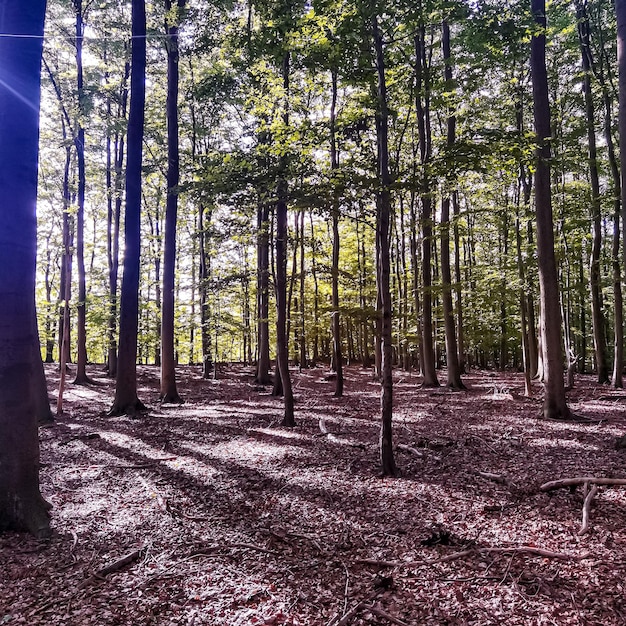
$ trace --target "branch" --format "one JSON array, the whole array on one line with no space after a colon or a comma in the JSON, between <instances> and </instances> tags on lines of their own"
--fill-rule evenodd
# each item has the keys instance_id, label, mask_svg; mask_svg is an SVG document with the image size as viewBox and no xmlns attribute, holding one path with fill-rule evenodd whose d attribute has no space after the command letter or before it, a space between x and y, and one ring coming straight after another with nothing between
<instances>
[{"instance_id":1,"label":"branch","mask_svg":"<svg viewBox=\"0 0 626 626\"><path fill-rule=\"evenodd\" d=\"M594 484L590 491L587 494L584 501L582 513L582 522L580 532L579 530L578 535L582 535L586 533L589 529L589 518L590 510L592 502L598 491L598 486Z\"/></svg>"},{"instance_id":2,"label":"branch","mask_svg":"<svg viewBox=\"0 0 626 626\"><path fill-rule=\"evenodd\" d=\"M94 577L103 577L111 573L118 571L128 565L139 559L146 551L146 547L145 545L122 557L116 561L94 573Z\"/></svg>"},{"instance_id":3,"label":"branch","mask_svg":"<svg viewBox=\"0 0 626 626\"><path fill-rule=\"evenodd\" d=\"M476 554L502 554L538 556L538 557L563 560L582 560L588 558L588 553L579 556L566 553L555 552L532 546L512 546L508 547L494 547L474 548L458 552L435 559L425 559L417 561L389 561L370 559L359 559L357 563L379 567L413 567L427 565L433 565L441 563L448 562Z\"/></svg>"},{"instance_id":4,"label":"branch","mask_svg":"<svg viewBox=\"0 0 626 626\"><path fill-rule=\"evenodd\" d=\"M626 479L594 477L577 477L573 478L563 479L548 482L543 484L539 488L540 491L550 491L560 488L583 485L586 483L594 485L626 486Z\"/></svg>"}]
</instances>

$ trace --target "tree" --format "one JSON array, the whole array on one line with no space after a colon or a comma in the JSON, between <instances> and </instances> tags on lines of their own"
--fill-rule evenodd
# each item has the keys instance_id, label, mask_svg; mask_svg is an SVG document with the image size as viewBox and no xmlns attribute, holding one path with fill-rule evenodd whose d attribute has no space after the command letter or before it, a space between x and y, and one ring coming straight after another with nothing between
<instances>
[{"instance_id":1,"label":"tree","mask_svg":"<svg viewBox=\"0 0 626 626\"><path fill-rule=\"evenodd\" d=\"M126 200L124 234L125 248L120 308L120 326L115 399L109 415L133 414L146 408L137 396L137 377L136 372L139 299L140 255L141 233L140 229L142 174L142 149L144 124L146 45L146 21L144 0L132 0L131 86L127 143L126 188Z\"/></svg>"},{"instance_id":2,"label":"tree","mask_svg":"<svg viewBox=\"0 0 626 626\"><path fill-rule=\"evenodd\" d=\"M33 348L37 340L35 302L36 215L41 58L46 0L35 0L26 7L19 1L3 2L0 8L0 143L0 271L0 436L0 530L25 530L42 539L50 535L49 506L42 498L39 487L39 448L37 430L37 396L40 385L41 357L36 358Z\"/></svg>"},{"instance_id":3,"label":"tree","mask_svg":"<svg viewBox=\"0 0 626 626\"><path fill-rule=\"evenodd\" d=\"M171 0L165 0L166 16L166 30L168 37L166 41L167 55L167 150L168 156L167 187L162 302L161 347L161 383L160 396L162 402L180 403L181 399L176 388L174 337L174 304L177 216L178 210L179 156L178 115L178 86L179 80L178 23L187 0L179 0L173 13Z\"/></svg>"},{"instance_id":4,"label":"tree","mask_svg":"<svg viewBox=\"0 0 626 626\"><path fill-rule=\"evenodd\" d=\"M443 294L442 295L445 332L447 371L447 386L457 389L464 389L465 387L461 379L461 370L459 360L452 297L452 291L450 257L450 226L449 222L450 206L450 190L442 198L441 225L441 262ZM444 76L448 90L453 89L453 78L451 62L450 37L450 28L448 23L445 19L442 24L442 43L444 62ZM456 132L456 117L453 111L449 111L447 119L447 146L451 151L454 147ZM454 182L449 177L448 184Z\"/></svg>"},{"instance_id":5,"label":"tree","mask_svg":"<svg viewBox=\"0 0 626 626\"><path fill-rule=\"evenodd\" d=\"M388 131L388 111L383 40L376 13L371 16L371 29L377 74L376 134L377 138L379 191L377 195L377 219L376 226L377 250L377 280L382 320L380 337L382 361L381 366L381 412L380 451L381 471L383 476L395 476L397 472L393 453L392 436L393 392L392 347L392 310L390 286L390 225L391 203L391 178L389 170Z\"/></svg>"},{"instance_id":6,"label":"tree","mask_svg":"<svg viewBox=\"0 0 626 626\"><path fill-rule=\"evenodd\" d=\"M550 147L551 127L545 54L546 40L546 21L545 0L531 0L531 8L536 27L531 40L531 66L535 129L537 145L536 151L535 196L538 264L540 289L541 327L541 346L543 354L544 391L543 416L547 419L567 419L572 416L566 403L563 376L563 364L561 344L561 314L559 302L559 289L554 244L553 218L550 179Z\"/></svg>"}]
</instances>

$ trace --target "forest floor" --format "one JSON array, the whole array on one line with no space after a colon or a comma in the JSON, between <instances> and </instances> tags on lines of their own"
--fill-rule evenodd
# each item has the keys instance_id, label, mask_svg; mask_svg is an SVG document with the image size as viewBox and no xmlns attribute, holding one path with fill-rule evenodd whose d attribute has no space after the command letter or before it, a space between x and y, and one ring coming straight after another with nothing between
<instances>
[{"instance_id":1,"label":"forest floor","mask_svg":"<svg viewBox=\"0 0 626 626\"><path fill-rule=\"evenodd\" d=\"M395 372L394 442L408 447L395 451L400 478L378 478L379 385L360 366L346 368L346 396L335 400L326 369L293 370L297 427L281 428L282 402L254 383L250 367L221 366L218 380L201 381L198 368L179 367L179 390L187 402L180 406L158 405L158 369L140 366L140 398L152 408L139 418L105 416L113 398L113 385L95 365L89 373L102 384L86 387L67 386L64 413L52 427L41 428L42 491L52 506L53 540L42 544L24 534L0 534L0 625L289 625L342 626L404 624L549 624L626 625L626 487L601 486L591 506L589 531L581 536L582 487L541 492L544 481L582 476L626 478L626 450L614 449L615 438L626 433L626 392L596 385L591 377L579 376L567 397L574 411L599 421L586 424L540 420L540 388L535 384L535 398L524 398L521 375L473 371L464 377L469 390L421 389L419 376ZM47 365L51 399L56 397L57 369Z\"/></svg>"}]
</instances>

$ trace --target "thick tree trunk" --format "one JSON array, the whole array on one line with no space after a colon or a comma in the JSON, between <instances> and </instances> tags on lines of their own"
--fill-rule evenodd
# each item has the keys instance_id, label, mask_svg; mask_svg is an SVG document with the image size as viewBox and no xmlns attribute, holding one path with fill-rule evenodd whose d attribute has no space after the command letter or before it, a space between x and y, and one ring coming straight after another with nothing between
<instances>
[{"instance_id":1,"label":"thick tree trunk","mask_svg":"<svg viewBox=\"0 0 626 626\"><path fill-rule=\"evenodd\" d=\"M380 447L381 472L383 476L395 476L397 472L393 451L392 430L393 396L392 345L392 310L390 286L390 244L391 178L389 170L388 139L388 113L383 42L376 15L372 15L372 32L377 72L377 106L376 123L378 154L378 167L379 191L377 197L377 218L376 235L378 243L377 267L378 289L381 305L381 331L380 338L382 362L381 367L381 412Z\"/></svg>"},{"instance_id":2,"label":"thick tree trunk","mask_svg":"<svg viewBox=\"0 0 626 626\"><path fill-rule=\"evenodd\" d=\"M167 100L166 107L168 152L167 191L166 207L161 320L161 367L160 398L163 403L181 403L182 399L177 391L175 365L174 328L176 248L179 172L178 100L179 76L178 26L186 0L178 0L177 5L178 15L171 17L172 0L165 0L166 17L167 81Z\"/></svg>"},{"instance_id":3,"label":"thick tree trunk","mask_svg":"<svg viewBox=\"0 0 626 626\"><path fill-rule=\"evenodd\" d=\"M541 316L541 340L543 355L544 397L543 414L546 419L568 419L571 415L566 403L563 375L563 363L561 343L561 314L559 306L559 292L557 270L554 248L554 238L549 166L551 129L546 66L545 61L546 27L545 0L531 0L531 6L534 19L540 31L533 35L531 43L531 68L533 91L535 130L538 143L536 154L535 194L537 233L537 248L540 290Z\"/></svg>"},{"instance_id":4,"label":"thick tree trunk","mask_svg":"<svg viewBox=\"0 0 626 626\"><path fill-rule=\"evenodd\" d=\"M0 530L27 531L42 539L50 535L48 506L41 496L39 486L39 446L37 430L38 395L41 382L41 358L35 358L35 346L38 342L35 306L36 218L40 84L40 71L46 1L33 0L25 11L22 2L4 2L0 10L0 36L0 45L0 184L0 329Z\"/></svg>"},{"instance_id":5,"label":"thick tree trunk","mask_svg":"<svg viewBox=\"0 0 626 626\"><path fill-rule=\"evenodd\" d=\"M132 0L131 84L126 177L125 245L124 264L121 294L118 364L115 399L109 415L133 414L146 408L137 396L137 374L136 370L139 303L140 255L141 234L140 230L142 171L142 152L145 98L146 32L145 0Z\"/></svg>"}]
</instances>

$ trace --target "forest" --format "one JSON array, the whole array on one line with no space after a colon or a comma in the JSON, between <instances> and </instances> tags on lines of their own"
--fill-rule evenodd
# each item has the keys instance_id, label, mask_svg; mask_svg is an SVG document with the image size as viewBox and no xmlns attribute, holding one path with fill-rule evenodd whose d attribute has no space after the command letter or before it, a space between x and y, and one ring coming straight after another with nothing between
<instances>
[{"instance_id":1,"label":"forest","mask_svg":"<svg viewBox=\"0 0 626 626\"><path fill-rule=\"evenodd\" d=\"M0 624L401 624L624 624L626 440L623 315L626 212L626 0L390 0L166 0L148 3L143 0L2 0L0 9Z\"/></svg>"}]
</instances>

